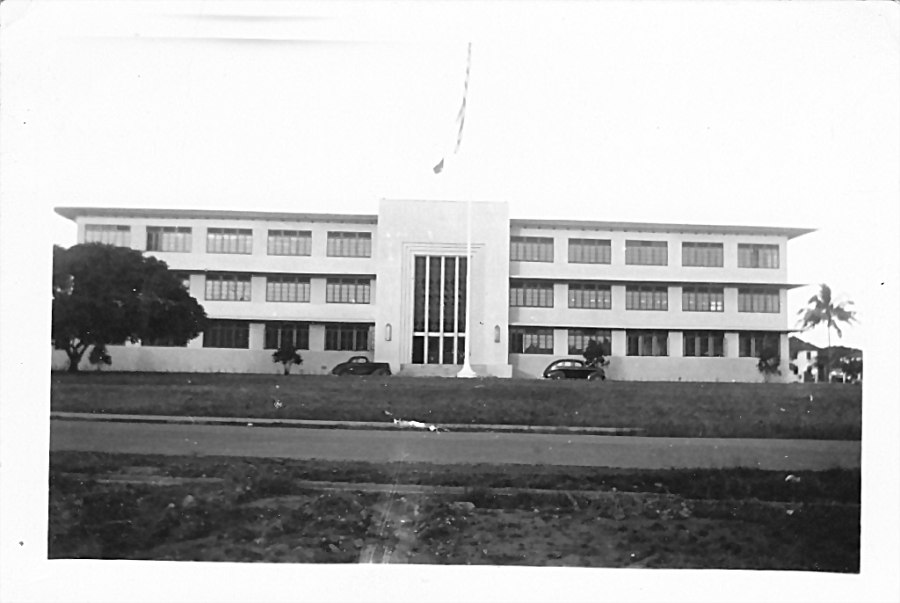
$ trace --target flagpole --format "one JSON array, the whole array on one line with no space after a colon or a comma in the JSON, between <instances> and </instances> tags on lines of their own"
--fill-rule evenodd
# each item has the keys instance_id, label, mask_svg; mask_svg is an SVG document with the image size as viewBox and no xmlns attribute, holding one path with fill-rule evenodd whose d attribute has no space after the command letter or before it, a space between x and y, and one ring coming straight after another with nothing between
<instances>
[{"instance_id":1,"label":"flagpole","mask_svg":"<svg viewBox=\"0 0 900 603\"><path fill-rule=\"evenodd\" d=\"M477 376L470 364L471 346L470 328L471 326L471 290L472 256L471 215L471 208L472 204L471 199L467 199L466 203L467 211L467 234L466 255L467 259L466 276L466 290L465 301L466 305L465 324L465 340L464 363L462 368L457 374L457 378L472 378Z\"/></svg>"}]
</instances>

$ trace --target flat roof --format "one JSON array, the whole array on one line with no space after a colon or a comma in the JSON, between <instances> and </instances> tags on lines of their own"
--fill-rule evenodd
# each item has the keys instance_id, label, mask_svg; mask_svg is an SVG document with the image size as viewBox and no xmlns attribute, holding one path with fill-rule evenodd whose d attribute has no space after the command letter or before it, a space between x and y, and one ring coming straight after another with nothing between
<instances>
[{"instance_id":1,"label":"flat roof","mask_svg":"<svg viewBox=\"0 0 900 603\"><path fill-rule=\"evenodd\" d=\"M57 207L54 212L73 221L79 216L142 218L163 219L169 218L190 219L264 220L275 221L299 221L377 224L377 214L344 214L277 212L191 209L149 209L82 207Z\"/></svg>"},{"instance_id":2,"label":"flat roof","mask_svg":"<svg viewBox=\"0 0 900 603\"><path fill-rule=\"evenodd\" d=\"M785 236L789 239L813 232L817 229L790 227L725 225L687 224L609 221L563 220L525 219L510 219L510 225L514 227L546 228L553 229L585 229L623 231L699 233L774 235Z\"/></svg>"}]
</instances>

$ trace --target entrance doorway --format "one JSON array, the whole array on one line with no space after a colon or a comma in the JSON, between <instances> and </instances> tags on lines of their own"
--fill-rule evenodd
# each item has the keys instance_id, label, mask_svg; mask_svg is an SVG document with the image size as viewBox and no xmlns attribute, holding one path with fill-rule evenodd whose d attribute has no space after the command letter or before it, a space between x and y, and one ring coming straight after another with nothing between
<instances>
[{"instance_id":1,"label":"entrance doorway","mask_svg":"<svg viewBox=\"0 0 900 603\"><path fill-rule=\"evenodd\" d=\"M465 257L453 256L415 256L414 261L414 292L413 315L412 364L463 364L465 352L466 286L467 261Z\"/></svg>"}]
</instances>

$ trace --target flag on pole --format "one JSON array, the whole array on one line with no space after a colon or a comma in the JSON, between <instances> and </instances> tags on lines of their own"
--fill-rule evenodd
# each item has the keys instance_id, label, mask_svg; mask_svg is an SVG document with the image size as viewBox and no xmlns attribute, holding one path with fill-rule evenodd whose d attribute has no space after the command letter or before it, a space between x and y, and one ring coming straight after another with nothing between
<instances>
[{"instance_id":1,"label":"flag on pole","mask_svg":"<svg viewBox=\"0 0 900 603\"><path fill-rule=\"evenodd\" d=\"M457 116L458 128L456 143L451 154L456 154L461 144L467 103L467 95L471 62L471 42L468 43L467 63L462 102ZM443 170L445 165L446 155L434 166L433 170L435 174L440 174Z\"/></svg>"}]
</instances>

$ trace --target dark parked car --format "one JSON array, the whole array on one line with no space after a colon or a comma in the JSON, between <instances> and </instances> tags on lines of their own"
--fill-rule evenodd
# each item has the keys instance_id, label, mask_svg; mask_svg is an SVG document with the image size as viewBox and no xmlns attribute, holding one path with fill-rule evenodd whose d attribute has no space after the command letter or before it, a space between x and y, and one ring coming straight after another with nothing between
<instances>
[{"instance_id":1,"label":"dark parked car","mask_svg":"<svg viewBox=\"0 0 900 603\"><path fill-rule=\"evenodd\" d=\"M378 363L371 361L367 356L354 356L348 360L335 366L332 371L332 374L340 376L355 375L367 375L386 376L392 374L389 363Z\"/></svg>"},{"instance_id":2,"label":"dark parked car","mask_svg":"<svg viewBox=\"0 0 900 603\"><path fill-rule=\"evenodd\" d=\"M602 363L590 364L581 359L570 358L557 360L551 363L543 372L543 377L550 379L576 379L599 380L606 380L605 372L601 365L609 362Z\"/></svg>"}]
</instances>

